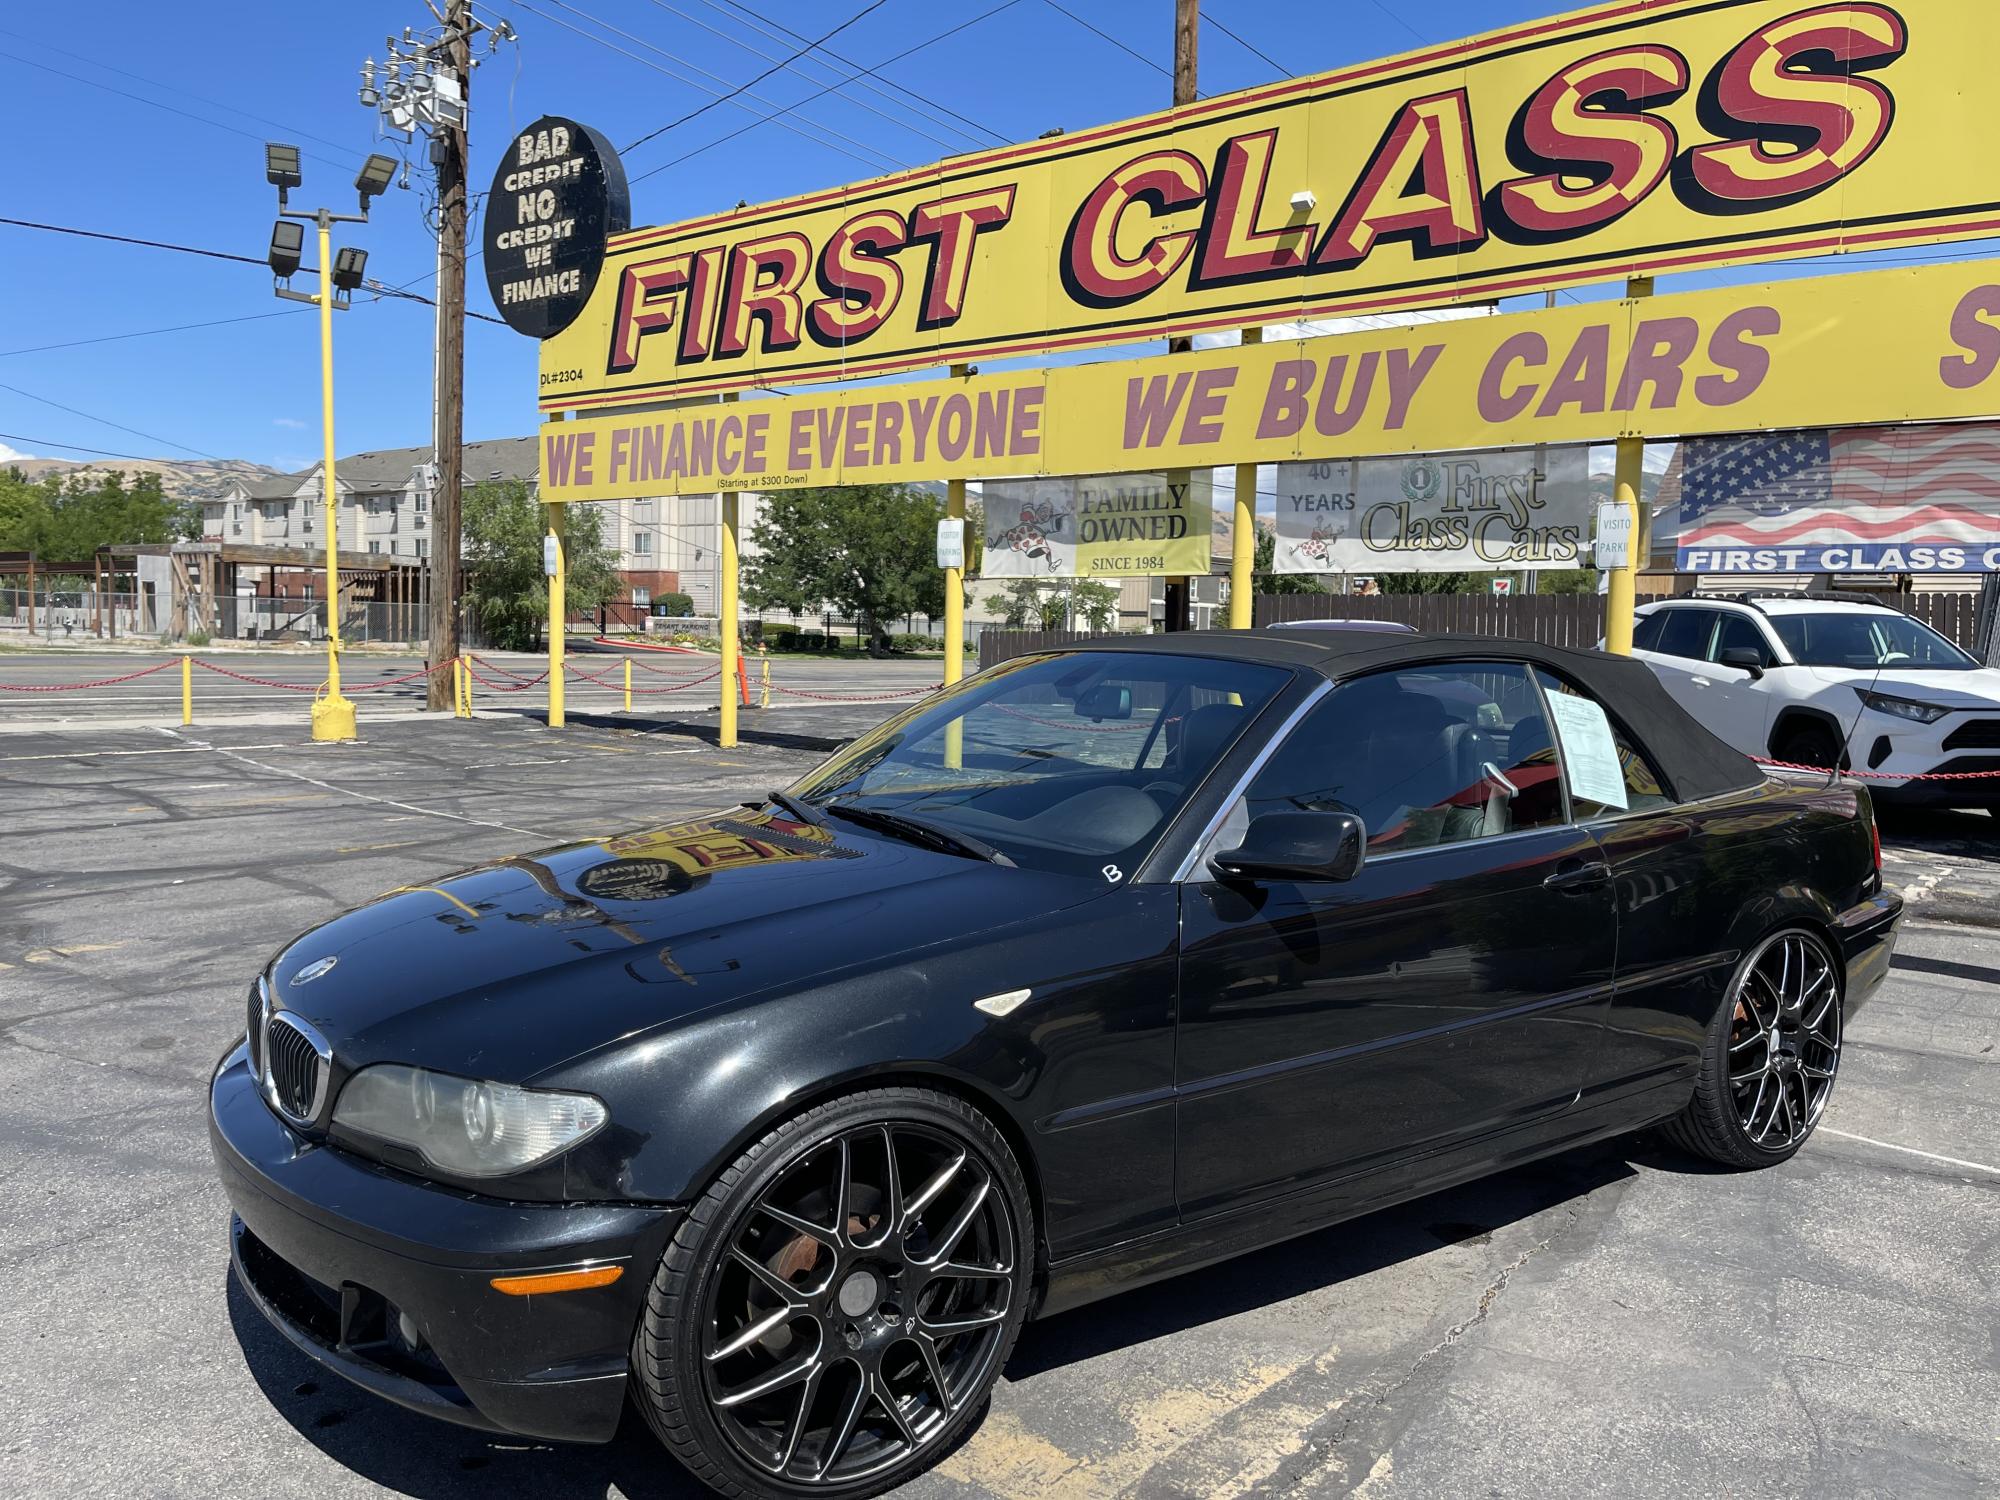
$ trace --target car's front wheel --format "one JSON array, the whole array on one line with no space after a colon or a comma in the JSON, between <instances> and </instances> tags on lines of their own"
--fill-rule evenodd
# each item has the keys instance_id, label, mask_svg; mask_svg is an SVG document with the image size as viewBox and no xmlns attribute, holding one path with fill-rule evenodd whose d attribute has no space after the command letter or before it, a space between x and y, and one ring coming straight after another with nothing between
<instances>
[{"instance_id":1,"label":"car's front wheel","mask_svg":"<svg viewBox=\"0 0 2000 1500\"><path fill-rule=\"evenodd\" d=\"M1032 1208L1020 1166L993 1124L963 1100L931 1090L899 1087L867 1091L825 1103L777 1126L722 1171L690 1212L656 1271L633 1352L635 1398L655 1432L696 1475L728 1496L870 1496L903 1483L943 1456L980 1411L1026 1314L1033 1267Z\"/></svg>"},{"instance_id":2,"label":"car's front wheel","mask_svg":"<svg viewBox=\"0 0 2000 1500\"><path fill-rule=\"evenodd\" d=\"M1842 973L1830 950L1817 935L1802 929L1785 929L1766 938L1743 959L1707 1034L1694 1098L1665 1131L1682 1148L1729 1166L1751 1168L1776 1164L1795 1154L1818 1123L1832 1092L1841 1054L1843 1019Z\"/></svg>"}]
</instances>

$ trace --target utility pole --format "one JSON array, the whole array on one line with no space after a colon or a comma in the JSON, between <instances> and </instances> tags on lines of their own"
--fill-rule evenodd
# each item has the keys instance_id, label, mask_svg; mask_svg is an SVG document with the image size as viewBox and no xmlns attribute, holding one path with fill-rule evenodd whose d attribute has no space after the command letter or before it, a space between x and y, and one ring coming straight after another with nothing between
<instances>
[{"instance_id":1,"label":"utility pole","mask_svg":"<svg viewBox=\"0 0 2000 1500\"><path fill-rule=\"evenodd\" d=\"M460 655L459 612L461 594L461 508L463 463L464 338L471 19L470 0L448 0L445 45L448 69L461 80L463 107L456 123L444 122L432 137L437 169L440 248L437 347L435 366L436 405L432 545L437 561L433 571L435 590L430 603L430 638L427 706L440 712L451 707L450 692L440 666Z\"/></svg>"},{"instance_id":2,"label":"utility pole","mask_svg":"<svg viewBox=\"0 0 2000 1500\"><path fill-rule=\"evenodd\" d=\"M420 34L407 27L400 40L390 36L380 72L372 58L363 63L360 102L378 111L382 130L410 142L420 130L426 135L437 181L438 288L435 350L429 627L428 709L453 709L453 689L440 667L460 654L459 612L462 589L461 543L465 290L467 251L470 75L478 63L471 52L474 36L486 31L490 49L500 41L517 39L506 21L484 22L474 14L472 0L447 0L437 27Z\"/></svg>"},{"instance_id":3,"label":"utility pole","mask_svg":"<svg viewBox=\"0 0 2000 1500\"><path fill-rule=\"evenodd\" d=\"M1175 0L1173 104L1176 108L1193 103L1197 97L1199 0ZM1163 629L1169 633L1192 629L1192 580L1184 575L1165 579ZM1192 488L1192 475L1188 469L1174 469L1165 475L1169 491L1186 497ZM1180 336L1168 340L1168 354L1184 353L1192 350L1192 338ZM1212 517L1206 529L1212 536Z\"/></svg>"}]
</instances>

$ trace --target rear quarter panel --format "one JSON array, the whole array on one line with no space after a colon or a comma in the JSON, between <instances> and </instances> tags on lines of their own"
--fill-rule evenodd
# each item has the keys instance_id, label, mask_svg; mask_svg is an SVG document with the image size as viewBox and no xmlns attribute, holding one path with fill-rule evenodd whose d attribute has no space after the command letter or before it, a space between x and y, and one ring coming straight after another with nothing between
<instances>
[{"instance_id":1,"label":"rear quarter panel","mask_svg":"<svg viewBox=\"0 0 2000 1500\"><path fill-rule=\"evenodd\" d=\"M1867 795L1854 787L1820 780L1805 784L1768 781L1757 788L1658 814L1606 823L1595 829L1612 867L1619 923L1618 982L1585 1093L1603 1098L1692 1084L1705 1033L1742 955L1770 931L1796 924L1818 931L1842 954L1841 915L1872 897L1876 881Z\"/></svg>"}]
</instances>

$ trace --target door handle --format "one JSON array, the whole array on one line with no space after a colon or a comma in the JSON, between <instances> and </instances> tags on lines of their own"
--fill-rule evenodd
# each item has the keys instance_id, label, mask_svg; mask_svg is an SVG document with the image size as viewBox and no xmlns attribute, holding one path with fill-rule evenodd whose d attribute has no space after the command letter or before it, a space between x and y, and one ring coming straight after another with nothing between
<instances>
[{"instance_id":1,"label":"door handle","mask_svg":"<svg viewBox=\"0 0 2000 1500\"><path fill-rule=\"evenodd\" d=\"M1611 872L1608 864L1602 861L1572 858L1563 861L1544 881L1544 887L1566 893L1572 893L1601 888L1609 882Z\"/></svg>"}]
</instances>

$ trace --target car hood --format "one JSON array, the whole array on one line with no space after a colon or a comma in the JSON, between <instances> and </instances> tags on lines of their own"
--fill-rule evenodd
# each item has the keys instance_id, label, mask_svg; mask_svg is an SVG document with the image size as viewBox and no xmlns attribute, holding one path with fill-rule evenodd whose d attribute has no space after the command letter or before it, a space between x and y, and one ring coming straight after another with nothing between
<instances>
[{"instance_id":1,"label":"car hood","mask_svg":"<svg viewBox=\"0 0 2000 1500\"><path fill-rule=\"evenodd\" d=\"M268 974L274 1003L314 1023L345 1068L395 1060L471 1076L519 1082L614 1040L757 994L784 992L1103 894L1101 882L990 864L910 845L840 823L819 828L746 808L622 836L501 859L428 884L395 890L300 936L279 952Z\"/></svg>"},{"instance_id":2,"label":"car hood","mask_svg":"<svg viewBox=\"0 0 2000 1500\"><path fill-rule=\"evenodd\" d=\"M1985 668L1970 670L1911 669L1891 666L1880 670L1818 667L1809 669L1821 682L1850 685L1862 690L1912 698L1957 710L2000 710L2000 670Z\"/></svg>"}]
</instances>

